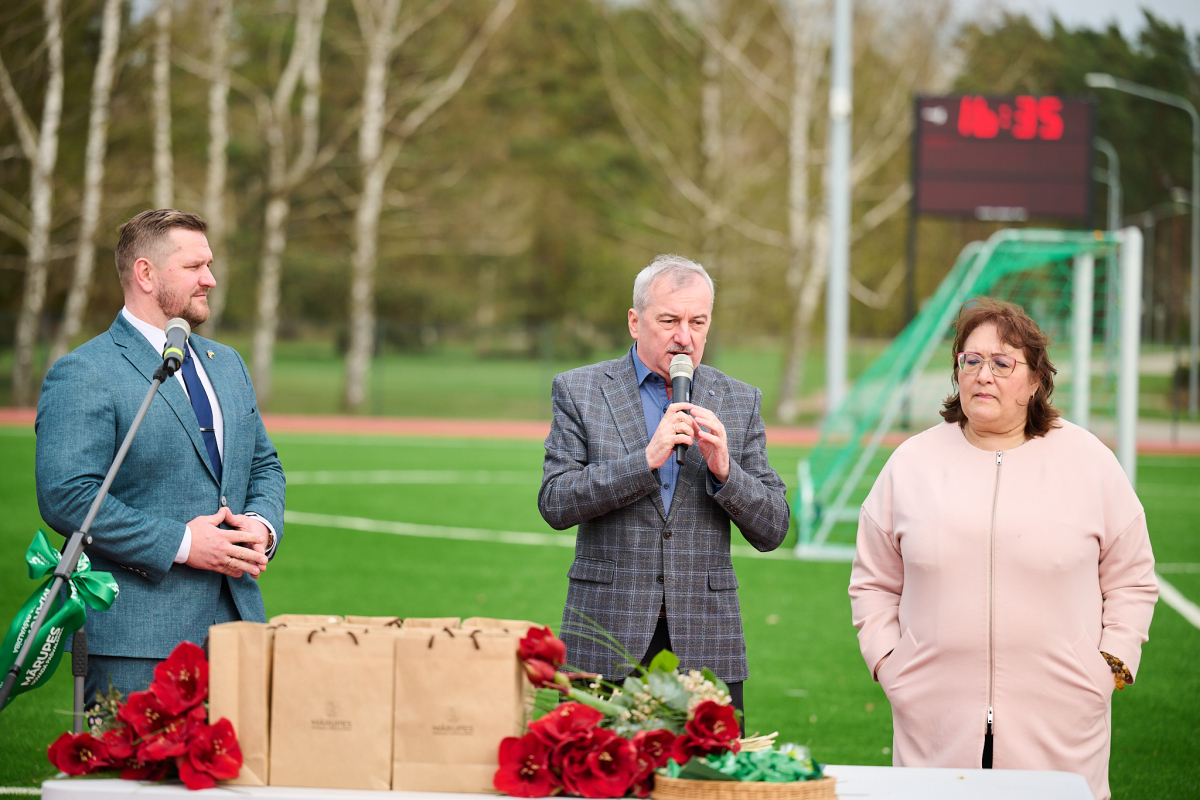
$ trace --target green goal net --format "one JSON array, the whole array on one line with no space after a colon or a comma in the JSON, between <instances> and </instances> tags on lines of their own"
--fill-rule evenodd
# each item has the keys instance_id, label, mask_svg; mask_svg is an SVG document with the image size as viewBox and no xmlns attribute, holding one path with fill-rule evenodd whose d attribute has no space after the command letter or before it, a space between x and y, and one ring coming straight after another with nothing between
<instances>
[{"instance_id":1,"label":"green goal net","mask_svg":"<svg viewBox=\"0 0 1200 800\"><path fill-rule=\"evenodd\" d=\"M1119 251L1123 233L1092 233L1031 229L1008 229L997 232L985 242L972 242L961 252L949 274L911 322L855 382L841 406L827 415L816 447L799 465L793 509L799 532L796 554L801 558L841 560L852 556L859 508L889 454L891 446L908 434L938 424L942 401L951 393L953 321L963 303L973 297L988 296L1019 304L1054 339L1050 357L1058 370L1054 403L1067 417L1109 439L1117 428L1119 322L1122 305ZM1140 241L1136 267L1140 275Z\"/></svg>"}]
</instances>

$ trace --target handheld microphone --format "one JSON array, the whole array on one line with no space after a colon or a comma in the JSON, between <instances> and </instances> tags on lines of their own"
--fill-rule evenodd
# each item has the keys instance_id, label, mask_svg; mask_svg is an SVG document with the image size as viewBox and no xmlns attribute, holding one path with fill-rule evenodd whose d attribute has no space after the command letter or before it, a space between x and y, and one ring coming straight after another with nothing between
<instances>
[{"instance_id":1,"label":"handheld microphone","mask_svg":"<svg viewBox=\"0 0 1200 800\"><path fill-rule=\"evenodd\" d=\"M674 356L669 367L672 389L672 403L690 402L690 396L691 386L694 369L690 356L682 353ZM675 445L676 464L684 465L688 445L681 443Z\"/></svg>"},{"instance_id":2,"label":"handheld microphone","mask_svg":"<svg viewBox=\"0 0 1200 800\"><path fill-rule=\"evenodd\" d=\"M162 369L169 378L181 365L185 357L185 350L190 333L190 324L182 318L172 318L165 327L166 337L166 343L163 353L163 362Z\"/></svg>"}]
</instances>

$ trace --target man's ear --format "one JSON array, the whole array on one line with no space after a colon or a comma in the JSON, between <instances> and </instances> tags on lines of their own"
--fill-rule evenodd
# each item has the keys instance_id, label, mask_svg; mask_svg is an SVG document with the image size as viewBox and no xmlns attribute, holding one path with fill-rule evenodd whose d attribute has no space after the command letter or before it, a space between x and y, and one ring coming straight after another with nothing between
<instances>
[{"instance_id":1,"label":"man's ear","mask_svg":"<svg viewBox=\"0 0 1200 800\"><path fill-rule=\"evenodd\" d=\"M156 266L148 259L144 257L137 259L134 263L132 269L132 284L143 293L150 294L154 292L156 284Z\"/></svg>"},{"instance_id":2,"label":"man's ear","mask_svg":"<svg viewBox=\"0 0 1200 800\"><path fill-rule=\"evenodd\" d=\"M639 319L636 309L630 308L628 312L628 323L630 335L634 340L638 340L638 331Z\"/></svg>"}]
</instances>

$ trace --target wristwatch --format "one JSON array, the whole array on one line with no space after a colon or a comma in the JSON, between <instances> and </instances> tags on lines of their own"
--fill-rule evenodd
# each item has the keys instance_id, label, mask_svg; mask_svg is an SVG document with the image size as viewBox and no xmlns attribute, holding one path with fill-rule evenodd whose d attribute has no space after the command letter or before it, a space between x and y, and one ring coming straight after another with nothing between
<instances>
[{"instance_id":1,"label":"wristwatch","mask_svg":"<svg viewBox=\"0 0 1200 800\"><path fill-rule=\"evenodd\" d=\"M273 531L268 528L268 536L264 552L267 553L271 552L275 544L275 536Z\"/></svg>"}]
</instances>

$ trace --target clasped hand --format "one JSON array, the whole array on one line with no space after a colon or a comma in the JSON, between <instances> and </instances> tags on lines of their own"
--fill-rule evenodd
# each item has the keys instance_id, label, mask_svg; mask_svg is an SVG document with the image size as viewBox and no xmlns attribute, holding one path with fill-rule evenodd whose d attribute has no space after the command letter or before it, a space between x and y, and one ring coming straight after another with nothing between
<instances>
[{"instance_id":1,"label":"clasped hand","mask_svg":"<svg viewBox=\"0 0 1200 800\"><path fill-rule=\"evenodd\" d=\"M188 523L192 536L191 547L186 564L194 568L219 572L237 578L247 573L256 578L266 569L268 558L264 555L268 536L268 529L261 521L253 517L235 514L227 507L221 507L216 514L200 516ZM229 528L220 528L225 523Z\"/></svg>"},{"instance_id":2,"label":"clasped hand","mask_svg":"<svg viewBox=\"0 0 1200 800\"><path fill-rule=\"evenodd\" d=\"M726 483L729 476L729 456L726 430L721 422L711 410L689 403L674 403L669 406L653 435L646 449L647 464L652 470L660 468L671 457L677 444L698 445L710 472L718 483Z\"/></svg>"}]
</instances>

